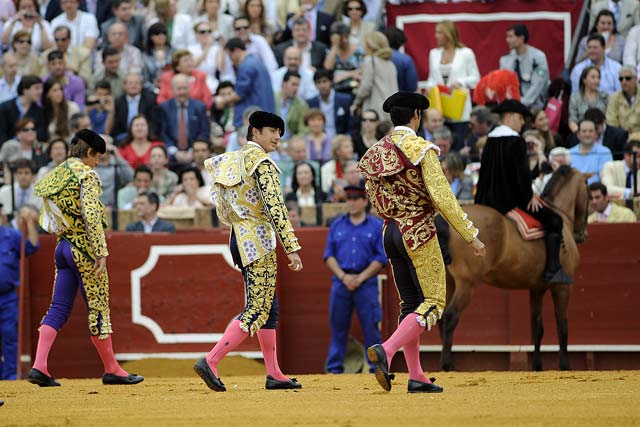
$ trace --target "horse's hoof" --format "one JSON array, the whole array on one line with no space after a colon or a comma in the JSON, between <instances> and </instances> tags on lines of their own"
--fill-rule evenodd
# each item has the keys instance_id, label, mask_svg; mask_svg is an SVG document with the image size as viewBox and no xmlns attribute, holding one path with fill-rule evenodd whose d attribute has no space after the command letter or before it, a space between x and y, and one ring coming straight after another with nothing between
<instances>
[{"instance_id":1,"label":"horse's hoof","mask_svg":"<svg viewBox=\"0 0 640 427\"><path fill-rule=\"evenodd\" d=\"M455 370L453 363L443 363L442 362L441 367L444 372L450 372Z\"/></svg>"},{"instance_id":2,"label":"horse's hoof","mask_svg":"<svg viewBox=\"0 0 640 427\"><path fill-rule=\"evenodd\" d=\"M534 371L539 372L543 370L542 365L541 363L535 363L534 365L533 363L532 370Z\"/></svg>"},{"instance_id":3,"label":"horse's hoof","mask_svg":"<svg viewBox=\"0 0 640 427\"><path fill-rule=\"evenodd\" d=\"M570 367L568 363L561 363L559 367L559 370L562 371L566 371L570 370Z\"/></svg>"}]
</instances>

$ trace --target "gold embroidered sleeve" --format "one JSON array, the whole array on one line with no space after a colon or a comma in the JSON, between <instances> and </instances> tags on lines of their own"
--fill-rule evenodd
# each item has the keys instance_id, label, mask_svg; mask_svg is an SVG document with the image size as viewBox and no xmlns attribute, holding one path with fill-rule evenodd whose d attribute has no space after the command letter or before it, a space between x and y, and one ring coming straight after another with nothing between
<instances>
[{"instance_id":1,"label":"gold embroidered sleeve","mask_svg":"<svg viewBox=\"0 0 640 427\"><path fill-rule=\"evenodd\" d=\"M450 185L443 173L435 150L429 150L421 162L421 167L423 178L426 188L430 195L434 204L446 220L461 236L465 241L470 242L477 236L478 230L474 227L472 222L467 218L467 214L463 211L451 189Z\"/></svg>"},{"instance_id":2,"label":"gold embroidered sleeve","mask_svg":"<svg viewBox=\"0 0 640 427\"><path fill-rule=\"evenodd\" d=\"M85 224L85 228L91 251L95 258L100 258L108 256L108 252L107 247L103 223L104 213L104 208L100 200L101 190L100 180L95 171L90 171L80 183L80 199L82 216Z\"/></svg>"},{"instance_id":3,"label":"gold embroidered sleeve","mask_svg":"<svg viewBox=\"0 0 640 427\"><path fill-rule=\"evenodd\" d=\"M256 169L254 174L263 203L271 223L287 254L295 252L301 249L286 210L281 189L278 172L274 165L269 161L263 161Z\"/></svg>"}]
</instances>

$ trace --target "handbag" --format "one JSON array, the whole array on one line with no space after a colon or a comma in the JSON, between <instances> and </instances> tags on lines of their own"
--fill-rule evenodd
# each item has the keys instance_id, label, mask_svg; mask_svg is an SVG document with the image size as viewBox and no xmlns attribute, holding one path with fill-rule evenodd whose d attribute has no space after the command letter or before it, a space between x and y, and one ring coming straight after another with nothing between
<instances>
[{"instance_id":1,"label":"handbag","mask_svg":"<svg viewBox=\"0 0 640 427\"><path fill-rule=\"evenodd\" d=\"M443 111L442 106L442 102L440 88L439 86L434 86L429 88L428 92L427 97L429 101L429 108L439 111L441 114Z\"/></svg>"},{"instance_id":2,"label":"handbag","mask_svg":"<svg viewBox=\"0 0 640 427\"><path fill-rule=\"evenodd\" d=\"M469 94L468 90L463 88L450 89L449 87L442 85L438 85L429 89L428 96L430 104L430 108L440 111L445 118L450 120L457 121L461 120L463 115L467 97Z\"/></svg>"},{"instance_id":3,"label":"handbag","mask_svg":"<svg viewBox=\"0 0 640 427\"><path fill-rule=\"evenodd\" d=\"M547 116L549 122L549 126L553 131L558 132L561 120L563 104L562 98L563 94L562 89L557 97L551 97L548 101L546 105L544 110Z\"/></svg>"}]
</instances>

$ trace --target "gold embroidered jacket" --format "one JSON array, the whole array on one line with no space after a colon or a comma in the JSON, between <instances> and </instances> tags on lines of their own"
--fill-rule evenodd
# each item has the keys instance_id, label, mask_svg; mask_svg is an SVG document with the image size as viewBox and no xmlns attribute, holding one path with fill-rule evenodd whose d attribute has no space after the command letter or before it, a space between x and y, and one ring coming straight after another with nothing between
<instances>
[{"instance_id":1,"label":"gold embroidered jacket","mask_svg":"<svg viewBox=\"0 0 640 427\"><path fill-rule=\"evenodd\" d=\"M386 221L393 220L397 222L407 246L413 251L427 242L436 235L434 218L438 211L467 242L471 242L478 232L459 205L442 170L437 156L438 148L433 144L409 131L395 129L391 134L374 144L365 154L359 162L358 169L365 179L365 186L371 202L381 217Z\"/></svg>"},{"instance_id":2,"label":"gold embroidered jacket","mask_svg":"<svg viewBox=\"0 0 640 427\"><path fill-rule=\"evenodd\" d=\"M243 265L246 266L276 249L276 234L287 254L297 251L301 249L285 208L279 180L279 168L263 149L257 144L250 142L240 150L219 155L205 161L205 166L213 178L212 197L219 219L224 223L233 227L236 237Z\"/></svg>"},{"instance_id":3,"label":"gold embroidered jacket","mask_svg":"<svg viewBox=\"0 0 640 427\"><path fill-rule=\"evenodd\" d=\"M55 168L34 185L34 193L43 198L43 206L40 217L40 223L43 229L64 239L91 259L106 257L108 253L104 230L107 225L105 209L100 199L102 192L101 183L97 174L92 168L76 158L70 158Z\"/></svg>"}]
</instances>

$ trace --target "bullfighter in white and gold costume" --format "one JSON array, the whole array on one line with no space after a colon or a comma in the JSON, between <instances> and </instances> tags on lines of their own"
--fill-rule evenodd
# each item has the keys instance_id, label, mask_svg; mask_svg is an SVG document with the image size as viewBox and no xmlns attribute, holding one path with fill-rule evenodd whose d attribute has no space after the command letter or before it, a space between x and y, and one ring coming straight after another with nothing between
<instances>
[{"instance_id":1,"label":"bullfighter in white and gold costume","mask_svg":"<svg viewBox=\"0 0 640 427\"><path fill-rule=\"evenodd\" d=\"M217 366L221 359L249 336L257 334L267 370L266 389L300 389L302 384L285 376L278 366L276 350L276 324L278 316L278 304L275 291L277 270L276 250L276 237L280 241L290 261L289 268L296 272L302 270L302 263L297 253L301 248L295 235L284 204L279 179L279 169L268 154L276 149L284 130L284 123L280 117L270 113L259 111L252 114L249 119L248 143L240 150L223 154L204 161L213 181L212 197L220 220L231 227L230 248L235 264L242 270L245 286L246 302L244 310L230 325L221 339L206 356L195 364L194 369L211 389L217 391L227 391L218 375Z\"/></svg>"},{"instance_id":2,"label":"bullfighter in white and gold costume","mask_svg":"<svg viewBox=\"0 0 640 427\"><path fill-rule=\"evenodd\" d=\"M430 330L444 312L446 297L446 273L433 221L438 211L463 238L473 246L479 256L485 253L484 244L476 238L478 232L459 205L443 173L438 159L439 149L432 143L417 136L415 132L420 124L421 112L429 107L428 100L422 95L409 92L398 92L387 99L382 108L389 114L395 126L393 131L370 148L360 161L358 168L366 182L365 186L371 202L384 221L383 238L385 251L390 260L396 285L401 301L401 314L399 327L386 342L368 348L369 359L375 364L376 378L384 390L390 390L393 376L388 373L392 357L402 346L409 370L408 392L420 392L440 392L444 390L425 377L419 358L419 336L425 329Z\"/></svg>"},{"instance_id":3,"label":"bullfighter in white and gold costume","mask_svg":"<svg viewBox=\"0 0 640 427\"><path fill-rule=\"evenodd\" d=\"M55 278L51 304L41 323L35 361L28 375L29 381L42 387L61 385L49 374L47 363L49 352L58 332L67 321L79 288L88 308L88 327L92 341L103 361L105 373L102 378L103 384L137 384L144 378L134 374L129 374L120 367L114 356L111 339L112 330L109 307L109 283L106 267L108 253L104 230L107 225L105 211L100 199L102 191L100 179L93 169L98 159L106 150L106 144L98 134L86 129L78 132L72 140L69 153L70 158L45 175L34 187L35 194L43 198L43 207L40 219L41 227L58 237L55 253Z\"/></svg>"}]
</instances>

